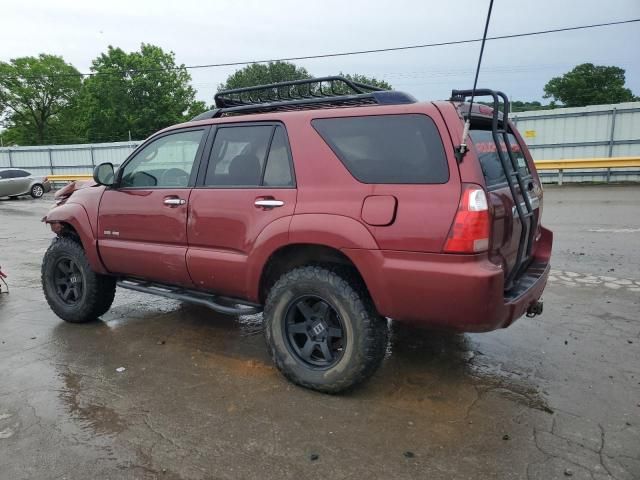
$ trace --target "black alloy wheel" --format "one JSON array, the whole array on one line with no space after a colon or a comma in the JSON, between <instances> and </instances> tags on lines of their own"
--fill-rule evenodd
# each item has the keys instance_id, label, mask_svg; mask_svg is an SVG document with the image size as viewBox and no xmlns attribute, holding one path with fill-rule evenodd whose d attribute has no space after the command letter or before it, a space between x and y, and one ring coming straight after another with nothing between
<instances>
[{"instance_id":1,"label":"black alloy wheel","mask_svg":"<svg viewBox=\"0 0 640 480\"><path fill-rule=\"evenodd\" d=\"M61 301L68 305L74 305L81 301L85 290L85 283L83 274L80 268L73 259L66 257L61 257L55 265L54 275L55 291Z\"/></svg>"},{"instance_id":2,"label":"black alloy wheel","mask_svg":"<svg viewBox=\"0 0 640 480\"><path fill-rule=\"evenodd\" d=\"M346 342L346 336L343 323L338 313L328 302L317 296L311 295L306 295L293 300L289 306L284 324L285 334L290 349L299 360L312 367L322 369L331 367L339 361L343 353Z\"/></svg>"}]
</instances>

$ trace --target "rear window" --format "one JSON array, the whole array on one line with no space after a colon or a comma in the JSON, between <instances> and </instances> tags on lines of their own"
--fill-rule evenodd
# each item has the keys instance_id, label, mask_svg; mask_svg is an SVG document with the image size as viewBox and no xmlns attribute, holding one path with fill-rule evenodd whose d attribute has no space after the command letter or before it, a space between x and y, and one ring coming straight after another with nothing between
<instances>
[{"instance_id":1,"label":"rear window","mask_svg":"<svg viewBox=\"0 0 640 480\"><path fill-rule=\"evenodd\" d=\"M506 175L499 158L494 140L491 131L483 130L471 130L470 135L480 162L487 187L492 187L507 183ZM519 172L524 176L531 174L521 148L515 137L511 134L508 135L510 145L517 162ZM500 142L501 151L507 155L506 143ZM506 158L508 163L508 171L511 171L508 155Z\"/></svg>"},{"instance_id":2,"label":"rear window","mask_svg":"<svg viewBox=\"0 0 640 480\"><path fill-rule=\"evenodd\" d=\"M392 115L314 119L312 125L354 177L364 183L389 184L431 184L446 183L449 177L449 170L443 145L434 122L427 115L414 114Z\"/></svg>"}]
</instances>

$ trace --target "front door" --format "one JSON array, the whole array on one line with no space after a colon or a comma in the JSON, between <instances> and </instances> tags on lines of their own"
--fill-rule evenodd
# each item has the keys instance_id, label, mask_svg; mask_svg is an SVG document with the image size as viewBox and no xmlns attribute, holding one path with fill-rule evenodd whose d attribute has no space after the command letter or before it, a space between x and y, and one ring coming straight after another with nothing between
<instances>
[{"instance_id":1,"label":"front door","mask_svg":"<svg viewBox=\"0 0 640 480\"><path fill-rule=\"evenodd\" d=\"M21 188L20 179L17 178L17 170L6 170L0 173L0 196L9 196L18 195L25 192L19 188Z\"/></svg>"},{"instance_id":2,"label":"front door","mask_svg":"<svg viewBox=\"0 0 640 480\"><path fill-rule=\"evenodd\" d=\"M230 124L217 127L206 169L202 167L197 186L192 192L189 204L188 234L189 246L187 264L191 277L198 288L212 291L220 294L242 298L247 296L248 262L261 233L273 228L286 235L288 231L288 220L294 213L297 193L291 156L285 128L278 124Z\"/></svg>"},{"instance_id":3,"label":"front door","mask_svg":"<svg viewBox=\"0 0 640 480\"><path fill-rule=\"evenodd\" d=\"M187 246L186 224L189 198L195 179L198 162L208 129L198 128L170 132L153 139L133 154L119 170L117 187L106 189L102 197L99 208L98 243L101 257L106 267L110 272L178 285L191 286L191 281L187 271L185 257Z\"/></svg>"}]
</instances>

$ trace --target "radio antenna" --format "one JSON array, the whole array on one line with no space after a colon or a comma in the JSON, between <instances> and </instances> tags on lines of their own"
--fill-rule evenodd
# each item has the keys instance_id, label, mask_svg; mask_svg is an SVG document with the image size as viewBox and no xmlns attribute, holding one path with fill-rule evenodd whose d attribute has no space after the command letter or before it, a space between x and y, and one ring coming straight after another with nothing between
<instances>
[{"instance_id":1,"label":"radio antenna","mask_svg":"<svg viewBox=\"0 0 640 480\"><path fill-rule=\"evenodd\" d=\"M492 11L493 3L494 0L490 0L481 45L473 86L470 102L469 110L466 116L461 143L458 149L458 157L460 162L468 150L468 147L466 143L470 128L470 122L475 93L477 85L486 39Z\"/></svg>"}]
</instances>

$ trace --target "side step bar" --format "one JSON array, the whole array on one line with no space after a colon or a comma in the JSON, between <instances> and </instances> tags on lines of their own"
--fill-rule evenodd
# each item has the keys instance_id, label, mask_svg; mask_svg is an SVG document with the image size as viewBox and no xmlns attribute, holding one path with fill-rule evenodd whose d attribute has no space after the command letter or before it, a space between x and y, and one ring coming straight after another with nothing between
<instances>
[{"instance_id":1,"label":"side step bar","mask_svg":"<svg viewBox=\"0 0 640 480\"><path fill-rule=\"evenodd\" d=\"M260 305L242 301L242 300L219 296L198 291L186 289L179 287L166 285L134 279L125 278L117 281L117 286L123 288L173 299L201 305L209 308L217 312L228 315L249 315L258 313L262 311L262 307Z\"/></svg>"}]
</instances>

